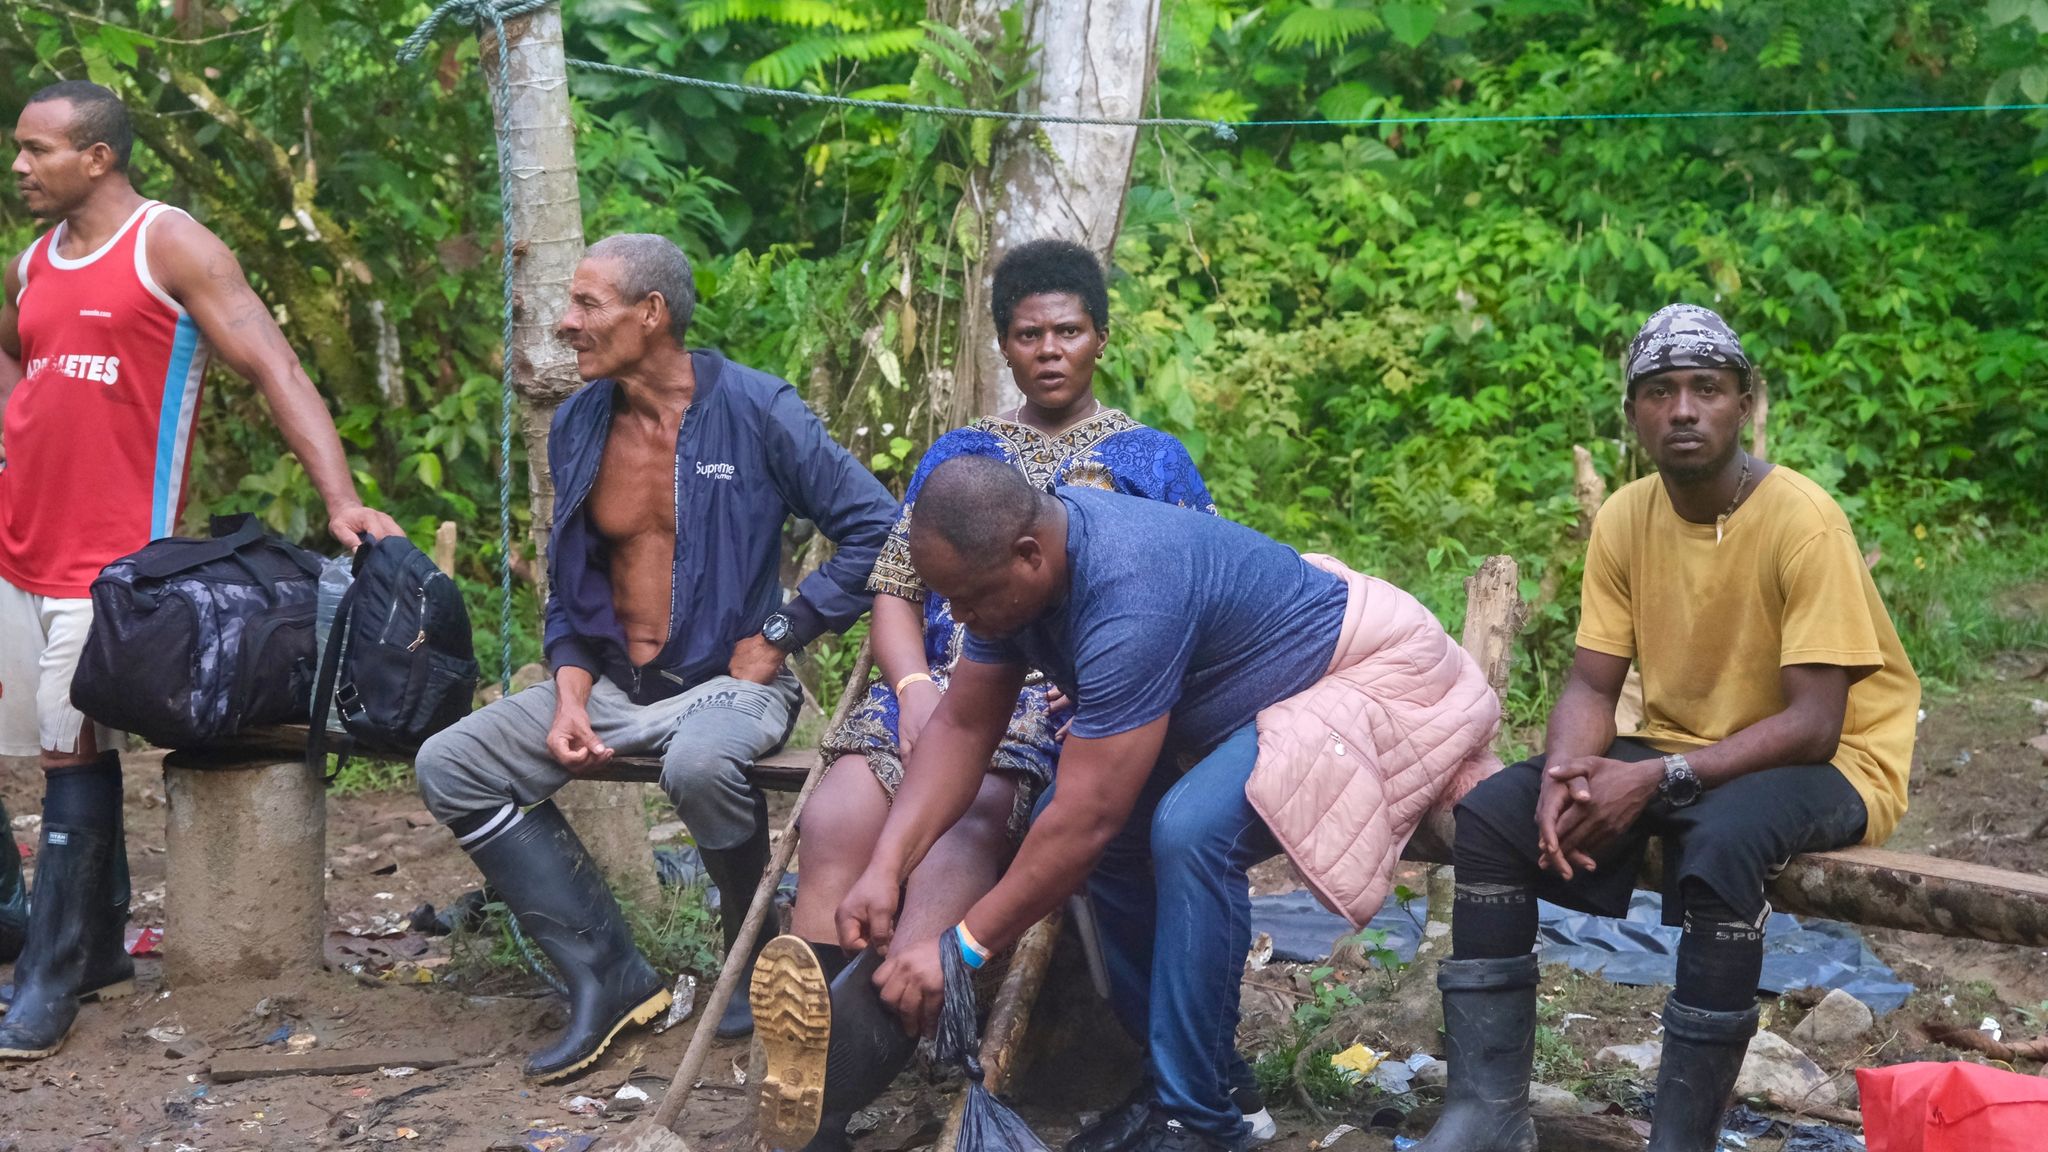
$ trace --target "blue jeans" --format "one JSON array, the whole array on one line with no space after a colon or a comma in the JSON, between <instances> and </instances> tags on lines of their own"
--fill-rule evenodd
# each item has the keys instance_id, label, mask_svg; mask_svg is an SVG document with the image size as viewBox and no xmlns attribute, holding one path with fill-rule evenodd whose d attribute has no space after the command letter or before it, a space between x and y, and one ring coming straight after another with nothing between
<instances>
[{"instance_id":1,"label":"blue jeans","mask_svg":"<svg viewBox=\"0 0 2048 1152\"><path fill-rule=\"evenodd\" d=\"M1244 1074L1235 1042L1241 982L1250 940L1249 867L1280 852L1278 843L1244 796L1257 753L1256 728L1248 723L1183 775L1169 756L1156 765L1123 829L1106 849L1088 883L1100 923L1115 1008L1126 1029L1146 1042L1148 1066L1162 1110L1189 1128L1234 1147L1246 1130L1242 1116L1231 1098L1232 1079Z\"/></svg>"}]
</instances>

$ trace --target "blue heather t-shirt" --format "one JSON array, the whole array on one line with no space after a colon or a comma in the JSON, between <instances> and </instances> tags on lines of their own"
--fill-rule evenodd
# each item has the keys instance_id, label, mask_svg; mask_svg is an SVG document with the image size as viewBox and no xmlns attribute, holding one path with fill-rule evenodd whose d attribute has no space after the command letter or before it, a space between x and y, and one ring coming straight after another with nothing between
<instances>
[{"instance_id":1,"label":"blue heather t-shirt","mask_svg":"<svg viewBox=\"0 0 2048 1152\"><path fill-rule=\"evenodd\" d=\"M1062 487L1055 492L1066 508L1070 588L1064 602L1008 640L992 641L968 632L965 657L984 663L1025 663L1044 671L1074 702L1072 736L1097 739L1137 729L1171 712L1164 750L1179 753L1207 751L1270 705L1297 693L1323 676L1333 655L1347 603L1347 588L1338 578L1308 565L1296 551L1240 524L1159 502L1081 487Z\"/></svg>"}]
</instances>

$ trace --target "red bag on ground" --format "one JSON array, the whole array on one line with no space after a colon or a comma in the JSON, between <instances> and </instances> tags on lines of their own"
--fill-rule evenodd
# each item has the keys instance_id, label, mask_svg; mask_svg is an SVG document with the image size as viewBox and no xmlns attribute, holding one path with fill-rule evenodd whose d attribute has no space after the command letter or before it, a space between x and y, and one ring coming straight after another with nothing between
<instances>
[{"instance_id":1,"label":"red bag on ground","mask_svg":"<svg viewBox=\"0 0 2048 1152\"><path fill-rule=\"evenodd\" d=\"M1868 1152L2037 1152L2048 1147L2048 1080L1969 1063L1907 1063L1856 1072Z\"/></svg>"}]
</instances>

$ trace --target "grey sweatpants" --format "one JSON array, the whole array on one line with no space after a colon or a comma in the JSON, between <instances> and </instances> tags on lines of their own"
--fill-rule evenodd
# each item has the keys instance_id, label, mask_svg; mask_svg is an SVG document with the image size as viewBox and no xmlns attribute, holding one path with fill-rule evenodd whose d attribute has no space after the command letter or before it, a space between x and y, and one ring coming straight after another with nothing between
<instances>
[{"instance_id":1,"label":"grey sweatpants","mask_svg":"<svg viewBox=\"0 0 2048 1152\"><path fill-rule=\"evenodd\" d=\"M586 706L594 734L619 756L661 758L661 784L700 848L716 850L737 847L756 829L755 793L744 776L745 765L776 750L788 737L802 692L794 676L785 669L774 684L766 686L726 676L717 677L677 696L639 706L607 678L598 678ZM551 680L500 699L426 741L415 759L416 774L427 809L444 824L468 814L539 803L575 777L556 764L546 745L558 697Z\"/></svg>"}]
</instances>

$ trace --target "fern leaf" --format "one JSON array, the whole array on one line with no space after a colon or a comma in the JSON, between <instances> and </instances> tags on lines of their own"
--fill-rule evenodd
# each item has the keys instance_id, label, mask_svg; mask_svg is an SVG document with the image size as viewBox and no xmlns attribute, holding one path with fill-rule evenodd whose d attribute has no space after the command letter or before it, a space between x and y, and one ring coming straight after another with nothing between
<instances>
[{"instance_id":1,"label":"fern leaf","mask_svg":"<svg viewBox=\"0 0 2048 1152\"><path fill-rule=\"evenodd\" d=\"M865 31L873 22L858 11L823 0L694 0L684 8L683 16L686 26L693 32L701 32L737 23L764 23L778 26L814 29L832 27L847 31Z\"/></svg>"},{"instance_id":2,"label":"fern leaf","mask_svg":"<svg viewBox=\"0 0 2048 1152\"><path fill-rule=\"evenodd\" d=\"M1380 29L1383 23L1375 12L1358 8L1302 8L1289 13L1274 30L1271 40L1273 48L1286 50L1308 45L1318 56L1345 48L1352 40Z\"/></svg>"},{"instance_id":3,"label":"fern leaf","mask_svg":"<svg viewBox=\"0 0 2048 1152\"><path fill-rule=\"evenodd\" d=\"M807 76L819 73L828 66L841 60L870 61L915 53L924 48L926 41L922 29L908 28L800 39L751 63L743 75L747 82L775 87L789 87Z\"/></svg>"},{"instance_id":4,"label":"fern leaf","mask_svg":"<svg viewBox=\"0 0 2048 1152\"><path fill-rule=\"evenodd\" d=\"M1759 65L1765 69L1780 70L1796 67L1802 59L1802 42L1799 33L1790 26L1782 26L1774 31L1758 56Z\"/></svg>"}]
</instances>

